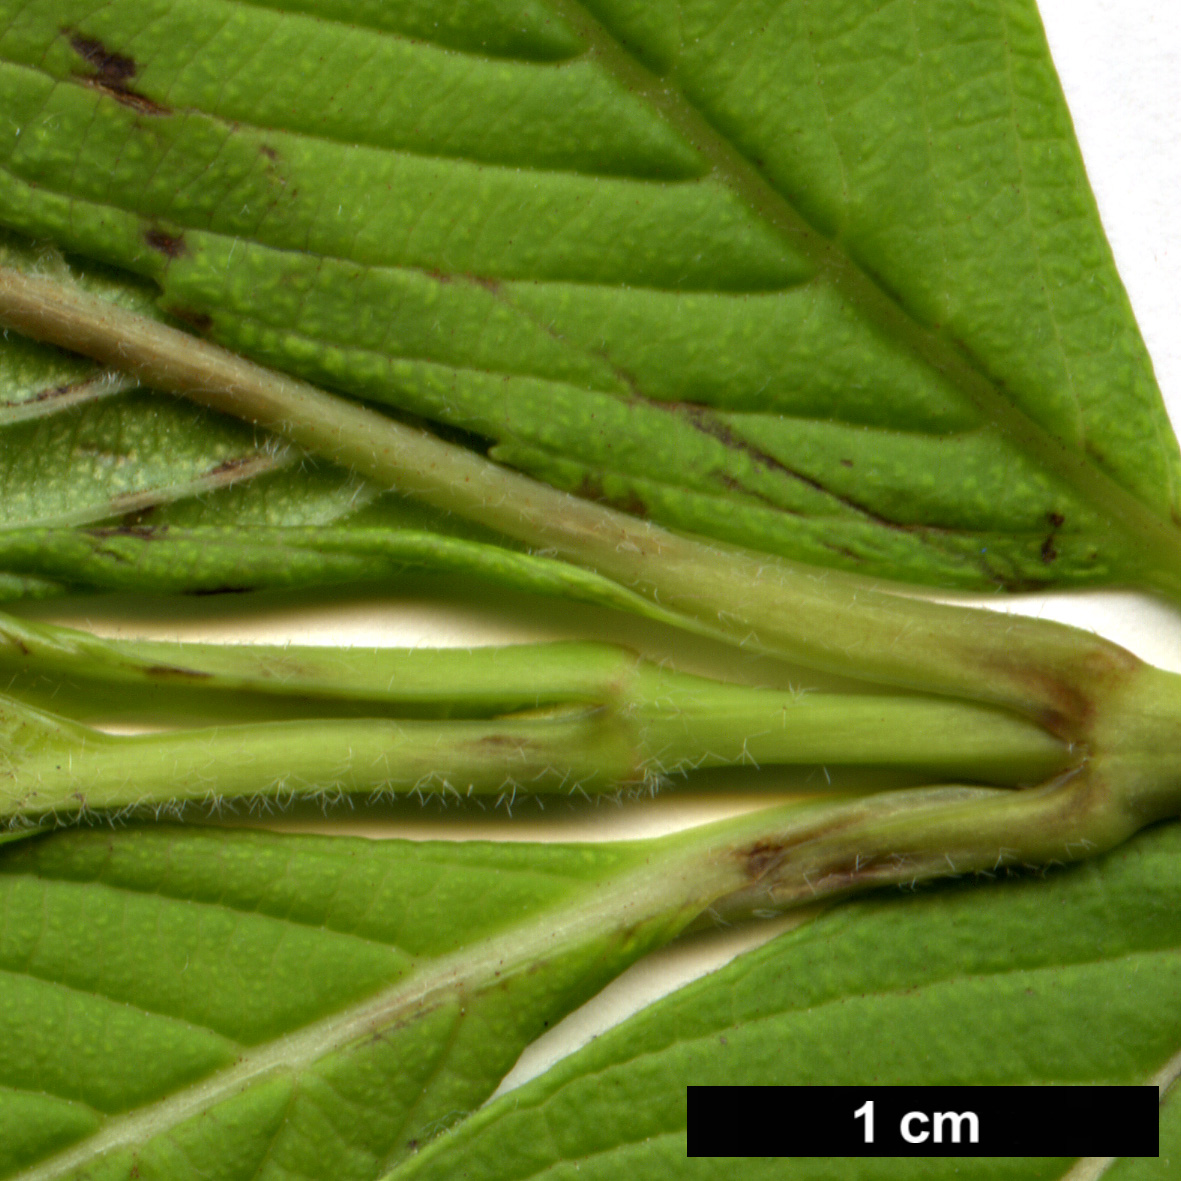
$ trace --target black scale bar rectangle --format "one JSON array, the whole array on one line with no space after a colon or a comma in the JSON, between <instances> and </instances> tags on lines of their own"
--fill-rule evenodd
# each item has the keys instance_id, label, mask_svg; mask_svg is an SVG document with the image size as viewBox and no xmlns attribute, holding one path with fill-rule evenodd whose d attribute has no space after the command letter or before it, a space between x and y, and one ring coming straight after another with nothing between
<instances>
[{"instance_id":1,"label":"black scale bar rectangle","mask_svg":"<svg viewBox=\"0 0 1181 1181\"><path fill-rule=\"evenodd\" d=\"M689 1157L1071 1157L1158 1156L1158 1090L1155 1086L903 1087L688 1086L687 1091L687 1132Z\"/></svg>"}]
</instances>

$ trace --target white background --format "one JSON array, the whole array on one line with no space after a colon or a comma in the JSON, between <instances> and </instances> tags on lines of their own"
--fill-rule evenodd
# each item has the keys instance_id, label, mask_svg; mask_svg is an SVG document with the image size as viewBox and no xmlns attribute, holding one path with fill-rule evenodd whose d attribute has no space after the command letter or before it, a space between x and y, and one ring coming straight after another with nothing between
<instances>
[{"instance_id":1,"label":"white background","mask_svg":"<svg viewBox=\"0 0 1181 1181\"><path fill-rule=\"evenodd\" d=\"M1181 2L1168 0L1041 0L1042 15L1107 231L1176 425L1181 422L1181 333L1177 306L1181 290ZM351 594L326 604L263 596L253 600L194 600L179 607L112 602L79 604L58 618L109 633L146 634L144 611L152 615L150 633L163 637L385 644L500 642L576 634L587 629L609 638L620 633L621 621L588 611L510 600L495 607L448 593L437 599L442 583L425 579L417 592L396 602ZM742 795L720 803L704 793L671 792L654 801L594 807L550 800L545 811L520 800L511 819L503 811L472 816L402 806L373 819L335 812L331 822L288 821L284 827L385 836L494 836L500 839L602 839L659 832L755 803ZM508 1081L519 1081L571 1047L675 985L719 963L786 925L781 922L699 938L644 961L530 1049ZM1181 612L1133 593L1088 593L1007 599L1004 608L1073 622L1113 638L1155 664L1181 671ZM695 664L711 654L690 640L685 653ZM640 641L643 628L627 620L625 640ZM997 599L976 600L998 608Z\"/></svg>"}]
</instances>

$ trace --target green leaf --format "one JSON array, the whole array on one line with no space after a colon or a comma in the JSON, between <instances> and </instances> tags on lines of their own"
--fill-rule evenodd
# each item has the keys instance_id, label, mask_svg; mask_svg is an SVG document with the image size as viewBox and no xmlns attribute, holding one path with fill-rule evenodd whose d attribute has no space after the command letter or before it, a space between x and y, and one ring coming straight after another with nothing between
<instances>
[{"instance_id":1,"label":"green leaf","mask_svg":"<svg viewBox=\"0 0 1181 1181\"><path fill-rule=\"evenodd\" d=\"M0 597L53 594L63 590L121 589L197 593L389 580L418 569L463 574L514 588L558 595L651 615L660 614L614 584L556 561L518 552L502 537L405 500L332 465L308 460L274 437L219 414L138 388L136 382L44 345L10 335L0 347ZM33 248L10 234L0 234L0 262L45 275L143 314L157 316L148 285L89 266L66 262L54 251Z\"/></svg>"},{"instance_id":2,"label":"green leaf","mask_svg":"<svg viewBox=\"0 0 1181 1181\"><path fill-rule=\"evenodd\" d=\"M632 893L645 851L639 847L383 842L164 827L120 832L76 832L8 847L0 856L0 1177L222 1178L295 1177L373 1178L483 1101L513 1064L521 1048L683 921L666 912L623 918L619 889Z\"/></svg>"},{"instance_id":3,"label":"green leaf","mask_svg":"<svg viewBox=\"0 0 1181 1181\"><path fill-rule=\"evenodd\" d=\"M1127 581L1176 589L1179 453L1104 238L1032 0L806 4L612 1L447 5L240 4L236 0L122 1L99 7L63 1L11 6L0 37L0 98L12 120L0 145L0 218L11 227L134 271L160 285L162 307L238 350L333 387L475 433L491 442L494 456L573 490L647 513L661 522L815 562L945 585L1006 587Z\"/></svg>"},{"instance_id":4,"label":"green leaf","mask_svg":"<svg viewBox=\"0 0 1181 1181\"><path fill-rule=\"evenodd\" d=\"M394 1173L398 1181L430 1181L462 1175L470 1181L520 1181L525 1178L666 1178L729 1177L897 1181L948 1176L946 1159L743 1161L685 1158L685 1085L693 1084L816 1085L1132 1085L1174 1080L1181 1060L1181 825L1147 832L1102 859L1040 878L933 889L906 900L880 897L845 906L744 956L658 1002L485 1108ZM955 1161L957 1178L1005 1181L1064 1178L1074 1161L978 1158ZM1181 1121L1175 1084L1162 1114L1161 1160L1121 1162L1108 1176L1128 1179L1175 1176Z\"/></svg>"}]
</instances>

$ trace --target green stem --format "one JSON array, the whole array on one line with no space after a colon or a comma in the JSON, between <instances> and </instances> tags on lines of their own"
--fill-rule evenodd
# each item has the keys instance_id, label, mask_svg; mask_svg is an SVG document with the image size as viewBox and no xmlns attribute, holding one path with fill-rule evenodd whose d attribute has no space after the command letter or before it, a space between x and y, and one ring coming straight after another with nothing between
<instances>
[{"instance_id":1,"label":"green stem","mask_svg":"<svg viewBox=\"0 0 1181 1181\"><path fill-rule=\"evenodd\" d=\"M568 703L606 701L617 694L618 686L633 675L638 658L626 649L602 643L573 642L462 649L347 648L305 645L183 643L137 639L109 640L77 629L0 615L0 670L35 670L55 675L118 684L228 691L244 691L277 696L438 707L451 714L482 715Z\"/></svg>"},{"instance_id":2,"label":"green stem","mask_svg":"<svg viewBox=\"0 0 1181 1181\"><path fill-rule=\"evenodd\" d=\"M713 917L740 918L794 907L888 885L910 886L936 878L1076 861L1121 844L1142 825L1107 783L1083 771L1024 792L949 786L879 794L862 800L748 814L717 829L708 855L714 875L737 867L743 879L740 885L712 905Z\"/></svg>"},{"instance_id":3,"label":"green stem","mask_svg":"<svg viewBox=\"0 0 1181 1181\"><path fill-rule=\"evenodd\" d=\"M47 279L0 267L0 320L22 332L123 368L144 382L282 433L304 448L371 477L593 570L698 623L698 629L822 669L924 690L990 701L1031 713L1067 734L1093 692L1137 667L1133 657L1095 636L1050 623L1009 618L885 594L863 579L674 533L598 504L570 496L454 445L276 371L266 369L217 346Z\"/></svg>"},{"instance_id":4,"label":"green stem","mask_svg":"<svg viewBox=\"0 0 1181 1181\"><path fill-rule=\"evenodd\" d=\"M54 670L115 682L207 680L215 686L369 701L391 706L410 701L487 714L497 709L540 706L526 713L452 720L317 719L232 725L129 736L112 736L10 699L0 699L5 774L0 781L0 816L11 818L206 800L363 792L449 791L457 794L610 790L619 785L650 784L699 767L753 764L817 764L903 768L926 775L955 775L1008 784L1031 784L1070 765L1076 755L1033 723L994 708L936 698L808 694L727 684L651 666L622 649L592 644L554 644L468 651L388 650L361 653L97 640L64 628L10 624L8 658L42 656Z\"/></svg>"}]
</instances>

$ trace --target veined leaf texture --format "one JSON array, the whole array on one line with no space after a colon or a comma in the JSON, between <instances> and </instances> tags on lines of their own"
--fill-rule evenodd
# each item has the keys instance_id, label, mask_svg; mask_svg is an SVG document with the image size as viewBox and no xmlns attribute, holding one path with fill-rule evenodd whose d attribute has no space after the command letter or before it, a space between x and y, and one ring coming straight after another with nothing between
<instances>
[{"instance_id":1,"label":"veined leaf texture","mask_svg":"<svg viewBox=\"0 0 1181 1181\"><path fill-rule=\"evenodd\" d=\"M744 0L462 0L149 0L0 2L0 213L6 261L59 274L273 365L435 427L537 477L675 527L824 565L968 590L1121 583L1177 591L1178 449L1099 222L1033 0ZM905 1050L875 1063L892 1081L980 1081L1145 1082L1176 1071L1176 829L1155 831L1097 865L1034 880L843 909L672 998L471 1119L525 1044L676 927L604 935L545 954L555 915L578 914L644 858L635 848L417 847L161 829L58 835L2 854L0 1160L10 1176L220 1178L536 1177L693 1175L678 1155L683 1081L836 1081L884 1019L906 1032ZM0 590L16 596L101 587L207 590L352 581L428 565L622 605L615 589L404 502L237 423L181 405L52 350L8 340L0 353ZM1176 1096L1162 1110L1162 1162L1118 1162L1115 1181L1166 1177L1179 1137ZM879 1162L799 1177L941 1178L944 1166ZM974 1162L979 1178L1071 1177L1072 1162ZM491 946L519 955L506 981L481 953Z\"/></svg>"},{"instance_id":2,"label":"veined leaf texture","mask_svg":"<svg viewBox=\"0 0 1181 1181\"><path fill-rule=\"evenodd\" d=\"M575 3L370 4L163 0L93 5L41 1L6 6L0 26L0 98L10 116L0 150L0 220L16 231L135 273L157 287L163 310L233 348L331 387L442 424L527 472L674 526L813 562L941 585L982 588L1133 582L1169 589L1176 565L1177 446L1101 229L1033 0L923 0L917 3ZM354 523L399 527L371 505L374 492L333 473L293 480L290 457L185 409L149 410L143 393L101 398L30 420L87 375L44 371L28 349L9 360L13 450L51 455L81 439L96 473L86 502L34 479L8 509L8 528L102 520L237 480L216 520L325 526L327 540ZM25 579L65 576L19 555L8 564ZM210 514L177 506L159 519L192 525Z\"/></svg>"}]
</instances>

